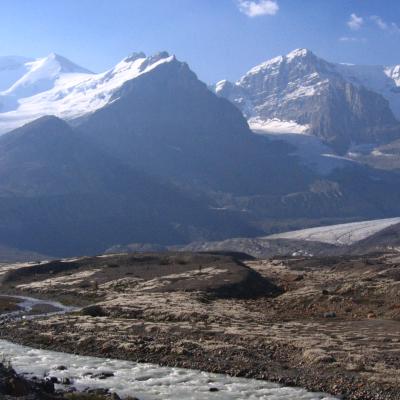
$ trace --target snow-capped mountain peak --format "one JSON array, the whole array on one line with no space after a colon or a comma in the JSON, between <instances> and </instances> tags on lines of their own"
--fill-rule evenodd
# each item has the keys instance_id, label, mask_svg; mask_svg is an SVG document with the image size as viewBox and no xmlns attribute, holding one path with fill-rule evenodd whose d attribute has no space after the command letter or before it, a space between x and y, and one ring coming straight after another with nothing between
<instances>
[{"instance_id":1,"label":"snow-capped mountain peak","mask_svg":"<svg viewBox=\"0 0 400 400\"><path fill-rule=\"evenodd\" d=\"M252 68L247 72L245 76L258 74L259 73L273 66L278 66L283 62L284 58L283 56L279 56L264 62Z\"/></svg>"},{"instance_id":2,"label":"snow-capped mountain peak","mask_svg":"<svg viewBox=\"0 0 400 400\"><path fill-rule=\"evenodd\" d=\"M4 96L9 96L11 95L19 99L20 98L28 97L52 88L55 86L55 82L64 74L92 74L91 72L75 64L69 60L55 53L51 53L47 57L41 58L25 63L27 70L27 72L8 89L1 94Z\"/></svg>"},{"instance_id":3,"label":"snow-capped mountain peak","mask_svg":"<svg viewBox=\"0 0 400 400\"><path fill-rule=\"evenodd\" d=\"M56 53L52 52L46 57L42 59L38 59L36 62L42 65L50 66L56 70L60 73L92 73L92 72L76 64L64 57Z\"/></svg>"},{"instance_id":4,"label":"snow-capped mountain peak","mask_svg":"<svg viewBox=\"0 0 400 400\"><path fill-rule=\"evenodd\" d=\"M225 80L218 81L215 85L215 92L218 93L224 89L225 85L226 85L230 83L228 80L224 79Z\"/></svg>"},{"instance_id":5,"label":"snow-capped mountain peak","mask_svg":"<svg viewBox=\"0 0 400 400\"><path fill-rule=\"evenodd\" d=\"M131 53L129 56L122 60L122 61L129 62L133 62L137 60L138 59L142 59L146 58L146 57L145 53L141 52L133 52L135 53Z\"/></svg>"},{"instance_id":6,"label":"snow-capped mountain peak","mask_svg":"<svg viewBox=\"0 0 400 400\"><path fill-rule=\"evenodd\" d=\"M95 74L75 64L62 56L53 53L44 58L25 63L28 71L7 90L0 93L0 133L6 132L43 115L53 115L66 119L73 119L94 111L106 105L111 99L114 93L126 82L155 69L162 64L176 59L165 52L161 52L148 57L143 53L134 53L120 61L115 67L103 73Z\"/></svg>"},{"instance_id":7,"label":"snow-capped mountain peak","mask_svg":"<svg viewBox=\"0 0 400 400\"><path fill-rule=\"evenodd\" d=\"M286 55L286 59L289 63L290 62L297 58L303 58L309 56L314 56L314 54L309 50L305 48L298 48L300 49L296 49Z\"/></svg>"},{"instance_id":8,"label":"snow-capped mountain peak","mask_svg":"<svg viewBox=\"0 0 400 400\"><path fill-rule=\"evenodd\" d=\"M249 76L254 75L267 70L275 68L279 68L283 64L289 64L295 62L304 63L306 59L313 61L319 60L317 56L311 51L302 47L291 52L286 55L282 55L275 57L260 64L250 69L244 76Z\"/></svg>"},{"instance_id":9,"label":"snow-capped mountain peak","mask_svg":"<svg viewBox=\"0 0 400 400\"><path fill-rule=\"evenodd\" d=\"M146 57L145 53L135 53L119 62L114 68L103 74L111 80L113 76L122 74L122 79L127 80L132 79L155 68L159 65L166 62L172 61L174 58L174 56L170 56L167 52L161 52L152 56Z\"/></svg>"},{"instance_id":10,"label":"snow-capped mountain peak","mask_svg":"<svg viewBox=\"0 0 400 400\"><path fill-rule=\"evenodd\" d=\"M391 67L373 66L366 67L333 63L320 58L308 49L300 48L287 54L273 58L252 68L236 82L220 81L213 87L217 94L228 99L238 106L248 120L250 126L254 131L266 133L298 133L318 136L339 151L343 151L352 143L378 143L400 136L400 125L394 115L400 120L400 66Z\"/></svg>"}]
</instances>

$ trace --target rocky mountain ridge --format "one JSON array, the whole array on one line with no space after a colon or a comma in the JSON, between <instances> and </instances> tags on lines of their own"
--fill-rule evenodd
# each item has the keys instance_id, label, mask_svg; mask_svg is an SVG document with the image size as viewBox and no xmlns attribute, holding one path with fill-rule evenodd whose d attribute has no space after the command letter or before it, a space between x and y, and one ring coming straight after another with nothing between
<instances>
[{"instance_id":1,"label":"rocky mountain ridge","mask_svg":"<svg viewBox=\"0 0 400 400\"><path fill-rule=\"evenodd\" d=\"M388 68L366 68L330 63L318 57L308 49L298 49L284 56L276 57L253 68L236 82L222 81L216 84L214 89L217 94L230 100L243 112L253 129L260 132L274 132L297 133L315 135L331 146L338 152L345 152L352 144L373 143L385 143L400 137L400 123L395 116L400 114L399 92L398 67Z\"/></svg>"},{"instance_id":2,"label":"rocky mountain ridge","mask_svg":"<svg viewBox=\"0 0 400 400\"><path fill-rule=\"evenodd\" d=\"M292 145L252 133L243 115L231 102L214 94L185 63L165 53L149 57L139 54L131 55L107 74L72 73L75 79L86 79L62 95L53 105L62 104L69 116L66 122L55 116L41 118L0 137L0 243L5 247L57 257L98 253L117 244L138 243L157 243L162 246L182 245L195 241L216 241L234 237L252 237L320 224L324 221L343 222L358 219L393 217L400 214L400 177L395 173L373 169L352 161L338 162L323 172L305 163ZM71 72L54 80L54 89L30 97L43 99L56 94L62 80L71 83Z\"/></svg>"}]
</instances>

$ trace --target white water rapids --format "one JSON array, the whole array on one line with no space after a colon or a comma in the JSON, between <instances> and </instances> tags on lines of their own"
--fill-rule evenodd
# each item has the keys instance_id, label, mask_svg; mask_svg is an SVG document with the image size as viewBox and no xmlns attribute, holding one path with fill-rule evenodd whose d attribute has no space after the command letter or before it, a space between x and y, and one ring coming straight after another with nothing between
<instances>
[{"instance_id":1,"label":"white water rapids","mask_svg":"<svg viewBox=\"0 0 400 400\"><path fill-rule=\"evenodd\" d=\"M250 400L334 400L335 398L324 394L312 393L300 388L285 387L265 381L250 379L231 377L227 375L208 373L189 369L162 367L153 364L132 362L121 360L82 356L38 349L23 346L4 340L0 340L0 354L4 359L9 360L16 371L29 377L55 377L62 381L68 378L71 382L73 387L79 390L102 388L117 393L120 397L134 396L142 400L211 400L229 400L233 399ZM20 305L28 312L35 304L49 305L59 308L60 312L67 312L71 310L59 303L20 297L21 301Z\"/></svg>"}]
</instances>

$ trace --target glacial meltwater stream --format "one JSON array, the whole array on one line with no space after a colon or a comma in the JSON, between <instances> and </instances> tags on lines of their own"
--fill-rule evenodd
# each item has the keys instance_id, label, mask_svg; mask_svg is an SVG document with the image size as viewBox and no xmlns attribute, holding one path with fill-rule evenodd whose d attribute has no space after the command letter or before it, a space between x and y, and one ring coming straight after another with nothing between
<instances>
[{"instance_id":1,"label":"glacial meltwater stream","mask_svg":"<svg viewBox=\"0 0 400 400\"><path fill-rule=\"evenodd\" d=\"M224 400L232 399L253 400L332 400L336 398L320 393L312 393L300 388L286 387L265 381L232 377L227 375L208 373L189 369L162 367L153 364L139 363L121 360L82 356L58 352L36 349L19 345L5 340L0 340L0 354L5 359L11 361L13 368L19 373L32 377L53 377L58 378L60 382L69 382L78 390L93 389L97 388L108 389L122 397L134 396L142 400L203 400L207 399ZM41 305L54 307L58 310L52 312L67 312L72 310L59 303L23 297L18 297L21 301L20 305L27 314L31 312L33 306ZM8 317L33 318L32 317L14 313Z\"/></svg>"}]
</instances>

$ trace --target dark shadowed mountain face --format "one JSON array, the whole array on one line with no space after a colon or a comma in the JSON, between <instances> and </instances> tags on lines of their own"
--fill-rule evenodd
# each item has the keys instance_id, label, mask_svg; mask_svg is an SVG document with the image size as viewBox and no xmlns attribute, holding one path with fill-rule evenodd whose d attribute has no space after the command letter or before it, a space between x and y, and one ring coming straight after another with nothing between
<instances>
[{"instance_id":1,"label":"dark shadowed mountain face","mask_svg":"<svg viewBox=\"0 0 400 400\"><path fill-rule=\"evenodd\" d=\"M98 147L74 131L64 122L54 117L44 117L0 138L0 243L13 247L32 250L51 255L70 255L100 252L111 244L125 242L133 237L138 241L153 241L165 243L185 242L188 237L203 237L236 234L252 234L256 231L243 222L233 213L213 211L206 201L195 200L171 184L167 185L127 166L99 150Z\"/></svg>"},{"instance_id":2,"label":"dark shadowed mountain face","mask_svg":"<svg viewBox=\"0 0 400 400\"><path fill-rule=\"evenodd\" d=\"M279 141L270 141L263 137L252 134L238 110L228 102L213 95L196 77L186 65L175 60L159 66L151 72L126 83L116 95L113 102L80 122L80 129L105 149L137 168L173 181L195 192L201 191L219 202L220 207L245 212L249 219L262 226L265 219L308 218L319 219L325 217L338 218L383 216L396 214L400 209L397 201L400 191L393 187L392 177L352 163L343 169L331 172L328 176L319 176L307 169L294 157L288 154L293 150Z\"/></svg>"},{"instance_id":3,"label":"dark shadowed mountain face","mask_svg":"<svg viewBox=\"0 0 400 400\"><path fill-rule=\"evenodd\" d=\"M220 82L215 89L217 94L230 100L240 109L249 120L256 120L260 126L274 119L281 121L293 121L302 126L305 131L322 139L340 153L344 152L353 143L383 143L400 137L400 124L394 116L388 101L382 95L354 83L342 72L343 67L327 62L305 49L298 49L285 56L275 58L252 69L235 84L225 81Z\"/></svg>"},{"instance_id":4,"label":"dark shadowed mountain face","mask_svg":"<svg viewBox=\"0 0 400 400\"><path fill-rule=\"evenodd\" d=\"M54 196L81 193L88 193L98 190L106 190L112 187L117 171L116 165L110 164L109 159L102 157L101 153L91 146L89 142L76 133L63 121L55 117L43 117L0 138L0 192L2 197L13 196L35 197L50 194Z\"/></svg>"},{"instance_id":5,"label":"dark shadowed mountain face","mask_svg":"<svg viewBox=\"0 0 400 400\"><path fill-rule=\"evenodd\" d=\"M187 65L169 57L167 62L162 63L128 81L116 91L107 106L74 121L74 129L56 117L44 117L0 138L0 245L55 256L62 256L98 253L116 244L141 243L155 243L160 245L183 244L195 241L221 240L231 237L259 236L277 229L286 230L299 228L328 218L331 222L400 215L400 177L389 172L379 171L350 162L344 167L323 175L303 165L300 159L291 154L294 150L290 145L252 133L240 111L228 101L215 95L190 70Z\"/></svg>"},{"instance_id":6,"label":"dark shadowed mountain face","mask_svg":"<svg viewBox=\"0 0 400 400\"><path fill-rule=\"evenodd\" d=\"M81 121L80 130L125 162L149 173L164 177L195 188L249 195L264 193L282 193L299 190L312 180L313 174L300 166L296 158L288 155L289 146L279 143L273 143L252 134L245 120L239 111L229 101L217 97L199 80L186 64L174 60L159 66L153 71L126 83L115 95L112 103Z\"/></svg>"}]
</instances>

